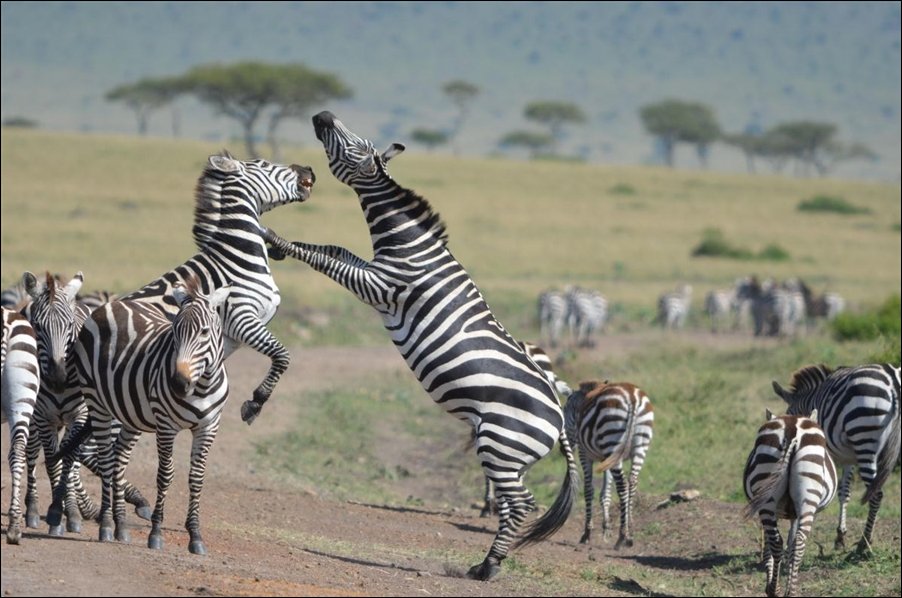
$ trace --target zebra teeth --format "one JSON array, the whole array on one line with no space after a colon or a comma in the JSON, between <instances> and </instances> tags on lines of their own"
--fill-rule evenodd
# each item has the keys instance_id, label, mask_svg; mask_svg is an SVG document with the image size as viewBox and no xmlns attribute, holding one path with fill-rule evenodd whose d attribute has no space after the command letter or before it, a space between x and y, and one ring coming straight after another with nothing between
<instances>
[{"instance_id":1,"label":"zebra teeth","mask_svg":"<svg viewBox=\"0 0 902 598\"><path fill-rule=\"evenodd\" d=\"M300 185L308 189L313 187L313 180L308 178L304 178L306 179L302 179Z\"/></svg>"}]
</instances>

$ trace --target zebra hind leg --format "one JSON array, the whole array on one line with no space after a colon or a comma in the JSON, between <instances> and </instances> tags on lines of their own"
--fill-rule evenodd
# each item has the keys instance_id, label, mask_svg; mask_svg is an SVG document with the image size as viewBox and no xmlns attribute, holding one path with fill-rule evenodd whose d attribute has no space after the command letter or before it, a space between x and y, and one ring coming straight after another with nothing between
<instances>
[{"instance_id":1,"label":"zebra hind leg","mask_svg":"<svg viewBox=\"0 0 902 598\"><path fill-rule=\"evenodd\" d=\"M620 506L620 529L618 539L615 545L615 551L623 547L632 547L633 545L631 530L630 496L626 478L624 477L622 467L618 464L610 470L614 480L617 489Z\"/></svg>"},{"instance_id":2,"label":"zebra hind leg","mask_svg":"<svg viewBox=\"0 0 902 598\"><path fill-rule=\"evenodd\" d=\"M29 431L29 437L26 449L26 465L27 487L25 499L26 510L25 513L25 524L27 528L35 529L40 527L40 514L37 491L36 465L38 460L41 448L39 434L36 427L34 416Z\"/></svg>"},{"instance_id":3,"label":"zebra hind leg","mask_svg":"<svg viewBox=\"0 0 902 598\"><path fill-rule=\"evenodd\" d=\"M502 561L507 557L511 544L529 513L535 509L535 500L529 491L517 479L517 488L513 488L509 485L500 487L495 480L499 515L499 530L488 553L483 562L470 568L467 574L468 578L484 581L490 580L500 572Z\"/></svg>"},{"instance_id":4,"label":"zebra hind leg","mask_svg":"<svg viewBox=\"0 0 902 598\"><path fill-rule=\"evenodd\" d=\"M14 432L9 452L8 459L12 480L10 506L8 517L7 536L7 544L19 544L21 537L21 509L20 502L22 474L25 468L26 460L27 431L25 427L20 427Z\"/></svg>"}]
</instances>

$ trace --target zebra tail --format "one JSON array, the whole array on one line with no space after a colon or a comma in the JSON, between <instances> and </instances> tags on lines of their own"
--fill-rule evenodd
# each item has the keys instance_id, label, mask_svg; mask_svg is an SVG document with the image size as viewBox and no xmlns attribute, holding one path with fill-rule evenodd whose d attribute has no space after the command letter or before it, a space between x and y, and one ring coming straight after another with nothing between
<instances>
[{"instance_id":1,"label":"zebra tail","mask_svg":"<svg viewBox=\"0 0 902 598\"><path fill-rule=\"evenodd\" d=\"M93 432L92 425L92 418L89 416L82 426L76 429L74 433L65 438L55 453L46 459L48 465L53 465L75 454L81 446Z\"/></svg>"},{"instance_id":2,"label":"zebra tail","mask_svg":"<svg viewBox=\"0 0 902 598\"><path fill-rule=\"evenodd\" d=\"M567 472L559 494L550 509L538 519L530 524L512 547L516 549L545 540L559 530L566 522L572 510L577 490L580 485L580 477L572 449L564 429L562 429L559 436L560 450L567 462Z\"/></svg>"},{"instance_id":3,"label":"zebra tail","mask_svg":"<svg viewBox=\"0 0 902 598\"><path fill-rule=\"evenodd\" d=\"M790 475L790 462L798 447L798 440L794 438L784 450L776 469L762 483L758 488L756 493L745 508L743 514L745 518L756 518L759 512L771 499L776 491Z\"/></svg>"},{"instance_id":4,"label":"zebra tail","mask_svg":"<svg viewBox=\"0 0 902 598\"><path fill-rule=\"evenodd\" d=\"M612 454L605 459L601 461L597 467L598 470L603 472L626 459L630 453L635 433L637 414L637 405L630 401L628 412L626 425L623 442L616 447Z\"/></svg>"},{"instance_id":5,"label":"zebra tail","mask_svg":"<svg viewBox=\"0 0 902 598\"><path fill-rule=\"evenodd\" d=\"M866 505L880 489L881 490L894 468L896 462L900 455L900 435L902 431L900 427L900 415L898 393L893 399L892 407L894 412L888 438L878 457L876 477L868 488L861 502Z\"/></svg>"}]
</instances>

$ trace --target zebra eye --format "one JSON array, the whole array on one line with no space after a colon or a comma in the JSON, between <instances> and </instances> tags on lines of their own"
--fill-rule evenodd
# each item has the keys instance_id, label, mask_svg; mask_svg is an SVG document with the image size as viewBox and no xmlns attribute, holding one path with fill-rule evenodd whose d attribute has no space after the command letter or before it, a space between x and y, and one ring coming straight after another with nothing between
<instances>
[{"instance_id":1,"label":"zebra eye","mask_svg":"<svg viewBox=\"0 0 902 598\"><path fill-rule=\"evenodd\" d=\"M203 327L200 332L201 337L205 337L209 336L210 332L210 328L208 327Z\"/></svg>"}]
</instances>

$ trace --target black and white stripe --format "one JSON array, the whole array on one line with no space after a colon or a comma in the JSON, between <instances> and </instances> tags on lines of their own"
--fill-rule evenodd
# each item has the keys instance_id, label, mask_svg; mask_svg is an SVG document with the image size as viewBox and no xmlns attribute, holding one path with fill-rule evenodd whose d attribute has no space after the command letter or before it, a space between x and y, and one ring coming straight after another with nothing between
<instances>
[{"instance_id":1,"label":"black and white stripe","mask_svg":"<svg viewBox=\"0 0 902 598\"><path fill-rule=\"evenodd\" d=\"M8 458L11 478L11 499L8 517L7 544L18 544L21 538L21 479L26 467L26 448L29 438L29 429L40 385L40 371L36 338L33 328L23 315L3 307L2 343L0 347L0 380L2 408L2 423L8 423L10 434L10 446Z\"/></svg>"},{"instance_id":2,"label":"black and white stripe","mask_svg":"<svg viewBox=\"0 0 902 598\"><path fill-rule=\"evenodd\" d=\"M746 517L758 516L764 531L764 562L766 570L766 592L768 596L776 596L783 545L778 525L779 519L792 520L787 545L790 554L786 596L796 596L799 569L816 513L826 508L835 495L837 487L836 470L828 449L824 433L817 423L817 410L812 410L810 417L787 415L775 417L768 411L766 423L758 430L754 447L748 458L744 473L744 491L750 502L746 510Z\"/></svg>"},{"instance_id":3,"label":"black and white stripe","mask_svg":"<svg viewBox=\"0 0 902 598\"><path fill-rule=\"evenodd\" d=\"M603 330L608 317L608 301L602 294L594 290L577 287L571 287L566 291L567 309L567 322L572 342L579 347L592 347L596 344L595 336Z\"/></svg>"},{"instance_id":4,"label":"black and white stripe","mask_svg":"<svg viewBox=\"0 0 902 598\"><path fill-rule=\"evenodd\" d=\"M135 301L114 301L98 308L85 323L76 346L76 358L81 386L90 415L90 427L100 447L103 490L100 518L100 541L112 540L115 526L115 539L129 541L125 517L123 480L132 450L142 432L156 433L159 464L157 476L157 496L148 543L149 548L161 549L165 499L173 477L172 450L177 432L188 429L192 434L188 513L185 524L190 536L189 551L196 554L206 554L206 548L200 534L199 508L207 457L218 429L222 410L228 397L228 380L225 368L222 330L219 309L232 290L227 286L216 289L209 297L198 290L198 283L189 279L187 288L175 283L172 298L178 310L171 321L153 305ZM59 493L54 493L54 503L47 517L60 515Z\"/></svg>"},{"instance_id":5,"label":"black and white stripe","mask_svg":"<svg viewBox=\"0 0 902 598\"><path fill-rule=\"evenodd\" d=\"M658 302L658 320L665 328L670 330L684 328L691 307L692 287L687 284L682 284L676 291L666 293L660 296Z\"/></svg>"},{"instance_id":6,"label":"black and white stripe","mask_svg":"<svg viewBox=\"0 0 902 598\"><path fill-rule=\"evenodd\" d=\"M857 467L867 490L861 502L869 504L869 514L858 550L865 552L870 551L876 516L883 497L883 486L900 456L900 368L889 364L869 364L852 367L840 367L834 371L824 365L808 366L795 372L788 390L784 389L777 383L773 382L774 391L787 402L789 413L804 415L816 410L827 440L827 445L836 464L843 466L844 470L840 493L840 517L836 540L837 547L844 546L844 537L846 532L845 513L853 467Z\"/></svg>"},{"instance_id":7,"label":"black and white stripe","mask_svg":"<svg viewBox=\"0 0 902 598\"><path fill-rule=\"evenodd\" d=\"M229 283L232 290L224 305L223 319L226 357L244 344L271 359L271 366L265 379L254 391L252 399L241 405L242 419L250 425L256 417L290 363L290 354L266 327L280 305L280 294L271 272L266 249L260 234L260 214L285 204L304 201L309 197L315 177L310 167L294 165L285 166L261 160L239 161L224 152L211 157L197 184L193 235L200 252L185 262L137 291L120 296L122 300L138 301L152 305L171 318L178 309L170 293L174 285L196 277L204 295Z\"/></svg>"},{"instance_id":8,"label":"black and white stripe","mask_svg":"<svg viewBox=\"0 0 902 598\"><path fill-rule=\"evenodd\" d=\"M473 281L447 248L444 224L423 198L396 183L385 170L385 163L404 148L396 144L380 155L369 142L352 133L330 113L324 111L313 118L316 135L322 141L333 175L356 191L370 231L374 256L369 262L340 247L287 242L270 231L265 236L276 252L293 256L335 280L379 312L394 343L426 391L448 412L471 424L476 434L476 449L484 471L494 485L500 520L499 530L484 561L470 569L468 576L484 580L496 575L510 548L546 539L564 524L571 508L579 474L563 429L563 417L555 391L544 372L494 317ZM568 471L555 505L517 537L535 501L521 479L528 468L551 451L558 440L567 459Z\"/></svg>"},{"instance_id":9,"label":"black and white stripe","mask_svg":"<svg viewBox=\"0 0 902 598\"><path fill-rule=\"evenodd\" d=\"M538 315L540 327L540 337L542 342L553 348L558 347L566 323L568 311L568 303L565 294L556 290L547 290L540 294L538 301Z\"/></svg>"},{"instance_id":10,"label":"black and white stripe","mask_svg":"<svg viewBox=\"0 0 902 598\"><path fill-rule=\"evenodd\" d=\"M565 420L567 432L572 444L577 445L584 475L585 523L580 543L587 543L591 540L593 508L593 463L598 462L598 468L605 473L599 497L602 507L602 532L605 537L609 526L610 476L616 485L620 502L620 532L615 548L633 545L632 528L632 512L635 501L639 477L653 436L654 411L651 402L646 393L631 383L614 383L591 381L581 383L579 390L570 395L565 406ZM623 465L626 460L631 460L629 479L624 480Z\"/></svg>"}]
</instances>

